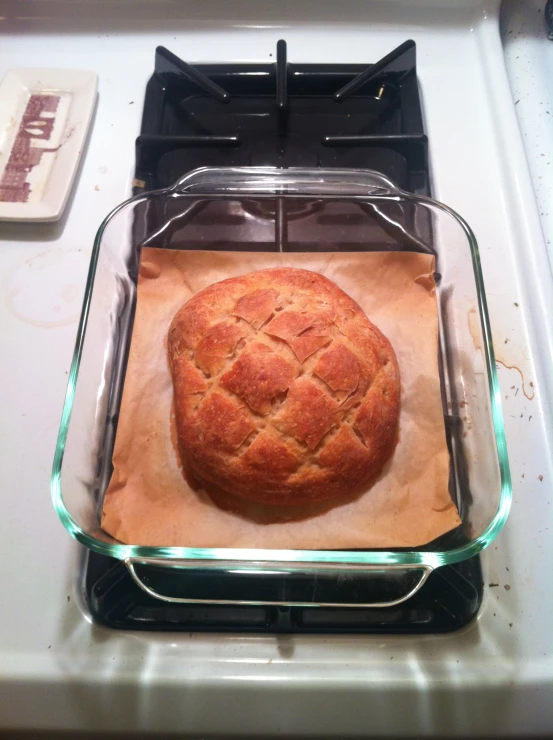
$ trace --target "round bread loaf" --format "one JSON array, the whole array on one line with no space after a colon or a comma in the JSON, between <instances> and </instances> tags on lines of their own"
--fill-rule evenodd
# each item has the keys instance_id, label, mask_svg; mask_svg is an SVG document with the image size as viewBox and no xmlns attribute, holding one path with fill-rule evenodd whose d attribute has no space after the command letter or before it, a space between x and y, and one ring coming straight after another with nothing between
<instances>
[{"instance_id":1,"label":"round bread loaf","mask_svg":"<svg viewBox=\"0 0 553 740\"><path fill-rule=\"evenodd\" d=\"M386 337L371 323L356 302L323 275L301 269L277 268L263 270L215 283L190 299L176 314L169 329L168 350L174 388L174 401L179 447L184 462L195 475L235 495L271 505L293 505L347 496L363 488L381 469L392 453L397 439L400 396L399 372L395 353Z\"/></svg>"}]
</instances>

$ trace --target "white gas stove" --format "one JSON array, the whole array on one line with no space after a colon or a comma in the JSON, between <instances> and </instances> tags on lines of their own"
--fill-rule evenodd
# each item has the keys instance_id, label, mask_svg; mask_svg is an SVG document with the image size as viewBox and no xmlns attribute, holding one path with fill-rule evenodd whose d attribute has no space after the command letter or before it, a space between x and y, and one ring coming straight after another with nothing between
<instances>
[{"instance_id":1,"label":"white gas stove","mask_svg":"<svg viewBox=\"0 0 553 740\"><path fill-rule=\"evenodd\" d=\"M542 2L508 3L503 20L509 82L499 30L499 2L494 0L366 2L156 2L152 0L6 1L0 26L0 76L13 67L66 67L96 70L101 91L89 141L64 218L55 224L0 224L2 471L4 506L0 529L4 546L0 574L4 592L0 633L0 729L181 733L190 737L329 737L545 734L553 728L553 640L550 626L553 603L551 515L553 496L553 260L546 246L553 230L545 183L553 184L553 169L539 166L552 161L553 98L546 88L553 50L541 19ZM296 62L371 63L410 37L417 42L419 79L430 149L433 195L465 216L478 238L501 385L513 486L513 508L504 531L482 557L486 586L482 609L470 626L451 634L419 636L265 636L138 633L109 630L92 623L80 592L81 550L64 531L51 504L48 483L91 249L96 229L107 213L130 194L145 85L151 73L155 46L163 44L190 61L266 61L283 35Z\"/></svg>"}]
</instances>

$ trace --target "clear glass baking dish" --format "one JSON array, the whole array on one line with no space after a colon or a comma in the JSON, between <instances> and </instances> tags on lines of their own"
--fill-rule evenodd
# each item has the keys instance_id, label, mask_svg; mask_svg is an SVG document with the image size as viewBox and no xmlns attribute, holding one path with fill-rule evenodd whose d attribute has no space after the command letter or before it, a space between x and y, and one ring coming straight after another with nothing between
<instances>
[{"instance_id":1,"label":"clear glass baking dish","mask_svg":"<svg viewBox=\"0 0 553 740\"><path fill-rule=\"evenodd\" d=\"M402 192L378 173L365 170L242 168L202 168L186 176L169 189L136 196L117 207L101 224L95 240L51 477L53 504L67 531L88 548L125 561L135 581L149 593L168 601L247 604L381 606L396 604L414 594L433 569L472 557L492 542L505 523L511 503L511 485L499 390L477 243L469 225L449 207L428 198ZM450 492L460 512L462 526L426 546L412 550L378 550L348 551L213 549L127 545L113 539L99 528L103 498L111 473L111 459L133 321L140 250L143 245L176 249L271 251L343 251L400 250L427 252L435 254L440 343L440 368L444 415L450 455ZM209 593L210 577L226 572L230 589L224 598ZM153 565L162 573L163 594L148 581L148 569ZM198 577L196 591L188 578L185 589L172 574L185 571ZM314 578L321 584L345 583L347 588L308 590ZM283 574L289 586L271 588L271 579L281 585Z\"/></svg>"}]
</instances>

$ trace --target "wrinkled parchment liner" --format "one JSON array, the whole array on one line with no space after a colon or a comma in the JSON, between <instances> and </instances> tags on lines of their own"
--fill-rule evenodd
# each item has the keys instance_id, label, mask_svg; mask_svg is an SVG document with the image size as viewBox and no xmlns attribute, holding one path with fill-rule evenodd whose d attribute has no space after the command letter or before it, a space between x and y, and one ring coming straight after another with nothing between
<instances>
[{"instance_id":1,"label":"wrinkled parchment liner","mask_svg":"<svg viewBox=\"0 0 553 740\"><path fill-rule=\"evenodd\" d=\"M446 444L438 367L438 320L433 275L433 256L411 253L382 252L364 253L303 253L299 254L178 251L146 248L142 251L135 322L113 457L114 471L104 502L102 528L114 537L127 544L158 546L271 548L280 549L339 549L417 547L456 527L461 522L448 491L449 458ZM326 503L310 509L282 510L244 502L220 491L207 492L186 475L176 450L172 404L173 391L166 351L167 330L176 311L192 296L215 281L274 266L300 267L322 273L350 295L390 340L398 357L402 387L399 441L391 461L364 494L339 505Z\"/></svg>"}]
</instances>

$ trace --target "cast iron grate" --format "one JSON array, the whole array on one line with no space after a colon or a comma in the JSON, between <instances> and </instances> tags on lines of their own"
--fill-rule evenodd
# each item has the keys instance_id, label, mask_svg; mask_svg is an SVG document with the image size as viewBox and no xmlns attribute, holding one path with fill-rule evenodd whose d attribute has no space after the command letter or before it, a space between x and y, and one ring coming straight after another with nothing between
<instances>
[{"instance_id":1,"label":"cast iron grate","mask_svg":"<svg viewBox=\"0 0 553 740\"><path fill-rule=\"evenodd\" d=\"M248 166L369 168L382 172L400 187L412 192L429 195L428 157L416 73L416 47L414 41L406 41L377 63L369 66L350 64L296 64L287 61L286 42L279 40L275 63L189 65L162 46L156 49L155 71L147 85L141 133L136 142L135 193L169 186L188 171L205 166Z\"/></svg>"}]
</instances>

